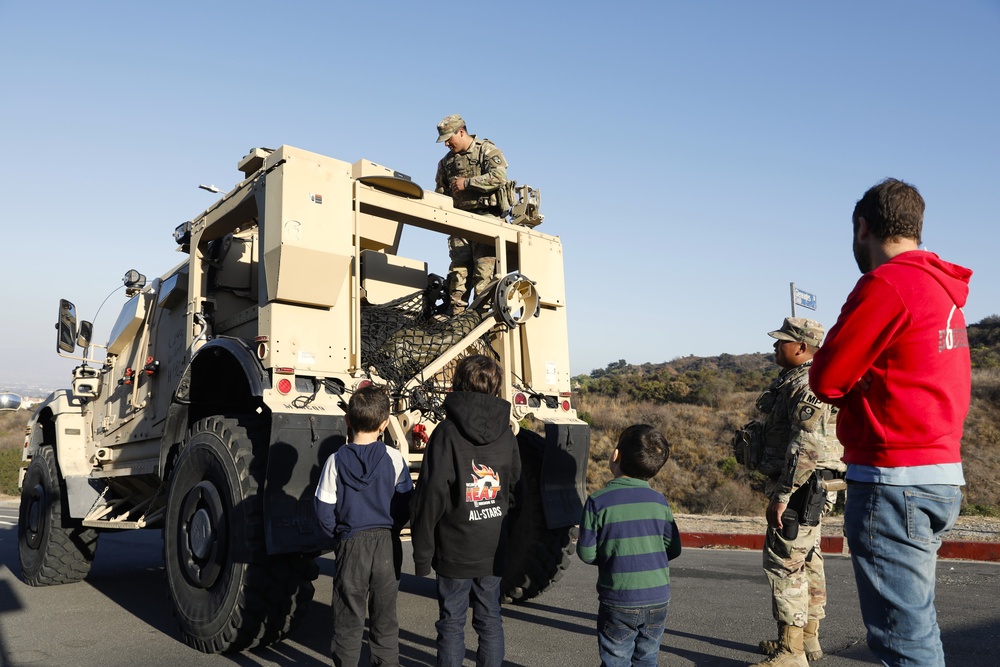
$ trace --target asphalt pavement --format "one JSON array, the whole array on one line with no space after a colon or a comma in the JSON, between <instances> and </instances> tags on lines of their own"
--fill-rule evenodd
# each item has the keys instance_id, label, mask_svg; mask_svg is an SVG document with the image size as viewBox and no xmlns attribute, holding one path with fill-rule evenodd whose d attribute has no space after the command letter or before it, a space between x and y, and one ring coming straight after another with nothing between
<instances>
[{"instance_id":1,"label":"asphalt pavement","mask_svg":"<svg viewBox=\"0 0 1000 667\"><path fill-rule=\"evenodd\" d=\"M329 655L333 561L331 556L321 558L315 598L302 624L284 642L268 648L234 655L205 655L182 644L167 600L159 530L103 534L91 575L82 583L33 589L19 581L15 505L0 505L0 667L149 667L221 665L297 667L332 664ZM672 598L659 665L736 667L757 661L756 643L775 634L766 579L761 569L759 553L748 550L688 548L671 566ZM533 602L504 607L508 665L526 667L597 666L595 632L597 605L595 590L596 568L574 561L560 582ZM940 560L938 567L938 610L947 660L950 665L1000 666L1000 563ZM865 644L849 557L826 555L829 594L828 617L820 630L826 656L821 667L839 667L875 664ZM434 665L434 625L437 615L433 578L415 577L407 542L398 608L402 665ZM474 648L474 634L467 628L468 645ZM473 650L468 651L466 665L473 665Z\"/></svg>"}]
</instances>

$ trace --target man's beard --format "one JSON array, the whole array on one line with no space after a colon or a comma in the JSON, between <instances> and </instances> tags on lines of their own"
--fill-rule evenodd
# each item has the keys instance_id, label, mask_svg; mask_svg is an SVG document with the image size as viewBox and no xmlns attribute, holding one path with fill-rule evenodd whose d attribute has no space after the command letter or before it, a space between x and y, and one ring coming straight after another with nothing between
<instances>
[{"instance_id":1,"label":"man's beard","mask_svg":"<svg viewBox=\"0 0 1000 667\"><path fill-rule=\"evenodd\" d=\"M858 267L862 274L869 272L872 268L872 263L870 253L867 248L867 247L860 243L855 236L852 246L854 257Z\"/></svg>"}]
</instances>

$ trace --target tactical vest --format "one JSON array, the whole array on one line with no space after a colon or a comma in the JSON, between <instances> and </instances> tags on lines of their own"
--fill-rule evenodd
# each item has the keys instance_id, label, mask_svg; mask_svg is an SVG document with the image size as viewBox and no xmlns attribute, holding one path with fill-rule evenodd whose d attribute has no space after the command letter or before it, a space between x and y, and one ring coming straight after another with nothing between
<instances>
[{"instance_id":1,"label":"tactical vest","mask_svg":"<svg viewBox=\"0 0 1000 667\"><path fill-rule=\"evenodd\" d=\"M764 419L752 422L739 431L734 441L734 448L738 460L750 469L756 469L768 477L775 478L782 472L791 437L791 425L789 413L789 402L794 387L808 372L811 362L807 362L776 378L757 400L756 407ZM804 405L799 409L820 410L824 416L816 435L822 439L822 451L818 452L817 468L844 470L844 463L840 460L844 451L835 434L836 408L820 403L817 398L815 408L812 404Z\"/></svg>"},{"instance_id":2,"label":"tactical vest","mask_svg":"<svg viewBox=\"0 0 1000 667\"><path fill-rule=\"evenodd\" d=\"M474 137L474 141L467 151L459 153L449 152L442 160L447 184L454 177L473 178L481 175L489 171L486 164L488 151L497 147L487 139L479 139ZM467 188L461 192L451 191L454 207L464 210L491 209L499 210L499 203L496 192L486 193L474 188Z\"/></svg>"}]
</instances>

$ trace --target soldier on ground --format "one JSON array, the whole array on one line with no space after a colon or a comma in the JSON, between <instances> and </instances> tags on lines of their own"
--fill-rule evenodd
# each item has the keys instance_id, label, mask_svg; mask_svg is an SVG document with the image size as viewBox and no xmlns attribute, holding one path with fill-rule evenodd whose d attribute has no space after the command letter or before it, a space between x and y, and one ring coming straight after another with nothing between
<instances>
[{"instance_id":1,"label":"soldier on ground","mask_svg":"<svg viewBox=\"0 0 1000 667\"><path fill-rule=\"evenodd\" d=\"M823 558L820 547L821 518L833 505L836 495L826 489L836 488L845 467L840 460L843 450L835 435L836 409L820 401L809 388L808 372L824 334L823 326L811 319L793 317L785 319L780 329L769 333L774 339L775 361L783 370L756 402L763 418L744 427L736 436L737 458L751 469L756 469L769 478L765 491L770 500L766 513L768 525L763 552L763 564L772 592L772 611L778 627L779 639L762 641L759 648L770 656L758 665L771 667L806 666L808 660L817 660L823 656L818 637L819 621L825 617L826 590Z\"/></svg>"},{"instance_id":2,"label":"soldier on ground","mask_svg":"<svg viewBox=\"0 0 1000 667\"><path fill-rule=\"evenodd\" d=\"M460 115L448 115L437 126L439 136L437 143L444 142L450 151L438 163L436 175L436 192L452 196L455 207L470 212L502 218L504 214L500 204L499 188L507 181L507 163L501 151L491 141L468 134L465 122ZM494 245L476 242L453 236L449 238L449 263L448 287L453 314L464 311L474 288L477 296L493 278L496 265L496 250Z\"/></svg>"}]
</instances>

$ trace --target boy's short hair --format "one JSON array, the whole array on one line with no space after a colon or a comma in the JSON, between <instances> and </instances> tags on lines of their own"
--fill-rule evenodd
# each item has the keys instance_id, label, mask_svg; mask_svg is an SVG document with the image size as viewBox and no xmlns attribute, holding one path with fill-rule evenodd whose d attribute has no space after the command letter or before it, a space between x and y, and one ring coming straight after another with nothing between
<instances>
[{"instance_id":1,"label":"boy's short hair","mask_svg":"<svg viewBox=\"0 0 1000 667\"><path fill-rule=\"evenodd\" d=\"M490 357L480 354L464 357L457 365L452 383L453 390L481 393L499 397L502 383L502 372L498 364Z\"/></svg>"},{"instance_id":2,"label":"boy's short hair","mask_svg":"<svg viewBox=\"0 0 1000 667\"><path fill-rule=\"evenodd\" d=\"M362 387L354 392L350 399L348 407L348 417L351 429L356 433L362 432L367 433L377 432L382 423L390 417L390 401L388 395L383 387L373 384L369 384Z\"/></svg>"},{"instance_id":3,"label":"boy's short hair","mask_svg":"<svg viewBox=\"0 0 1000 667\"><path fill-rule=\"evenodd\" d=\"M654 427L644 424L636 424L627 428L621 433L617 446L619 453L619 465L623 474L637 479L648 480L658 472L669 458L671 448L665 437Z\"/></svg>"}]
</instances>

